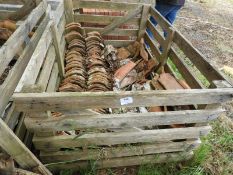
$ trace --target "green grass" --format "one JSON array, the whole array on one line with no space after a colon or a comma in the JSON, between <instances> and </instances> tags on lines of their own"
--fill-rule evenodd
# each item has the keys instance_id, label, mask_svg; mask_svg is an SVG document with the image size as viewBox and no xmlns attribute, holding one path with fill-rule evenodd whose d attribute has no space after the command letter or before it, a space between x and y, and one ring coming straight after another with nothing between
<instances>
[{"instance_id":1,"label":"green grass","mask_svg":"<svg viewBox=\"0 0 233 175\"><path fill-rule=\"evenodd\" d=\"M225 116L221 116L216 122L210 123L213 129L210 134L206 137L202 138L202 144L198 149L194 151L194 157L189 161L183 164L178 164L174 163L159 165L144 165L140 167L138 175L232 175L233 173L233 126L232 121Z\"/></svg>"}]
</instances>

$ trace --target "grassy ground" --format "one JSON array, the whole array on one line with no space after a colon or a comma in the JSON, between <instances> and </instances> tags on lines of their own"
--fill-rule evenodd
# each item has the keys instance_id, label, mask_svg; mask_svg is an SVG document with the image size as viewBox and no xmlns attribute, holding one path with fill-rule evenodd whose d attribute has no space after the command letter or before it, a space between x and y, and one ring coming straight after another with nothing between
<instances>
[{"instance_id":1,"label":"grassy ground","mask_svg":"<svg viewBox=\"0 0 233 175\"><path fill-rule=\"evenodd\" d=\"M184 164L173 164L157 165L153 165L141 166L139 169L138 175L172 175L170 174L179 175L204 175L208 174L215 175L233 175L233 125L230 119L223 115L216 121L211 124L213 128L210 134L206 137L202 139L203 144L196 150L193 159L188 162Z\"/></svg>"}]
</instances>

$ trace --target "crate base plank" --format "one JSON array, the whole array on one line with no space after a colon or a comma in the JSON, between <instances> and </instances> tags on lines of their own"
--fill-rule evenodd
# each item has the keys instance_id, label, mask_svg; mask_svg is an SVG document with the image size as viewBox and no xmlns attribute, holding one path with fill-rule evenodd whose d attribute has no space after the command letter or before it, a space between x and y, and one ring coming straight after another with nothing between
<instances>
[{"instance_id":1,"label":"crate base plank","mask_svg":"<svg viewBox=\"0 0 233 175\"><path fill-rule=\"evenodd\" d=\"M92 167L90 166L94 163L96 168L99 169L107 168L120 167L130 166L148 164L164 163L185 161L191 159L193 155L193 152L179 152L177 153L172 153L156 154L152 155L136 156L128 157L118 158L103 160L98 160L93 162L91 161L76 161L64 162L47 164L46 167L53 172L66 169L79 170L85 168Z\"/></svg>"},{"instance_id":2,"label":"crate base plank","mask_svg":"<svg viewBox=\"0 0 233 175\"><path fill-rule=\"evenodd\" d=\"M107 159L124 157L135 156L147 155L159 153L165 153L174 152L187 151L196 148L201 143L198 139L193 141L169 142L149 144L142 144L138 146L134 146L130 145L126 146L106 147L101 147L86 149L82 150L82 149L51 152L41 152L40 155L41 160L45 163L54 162L52 163L58 162L76 160L82 161L83 160L90 160Z\"/></svg>"}]
</instances>

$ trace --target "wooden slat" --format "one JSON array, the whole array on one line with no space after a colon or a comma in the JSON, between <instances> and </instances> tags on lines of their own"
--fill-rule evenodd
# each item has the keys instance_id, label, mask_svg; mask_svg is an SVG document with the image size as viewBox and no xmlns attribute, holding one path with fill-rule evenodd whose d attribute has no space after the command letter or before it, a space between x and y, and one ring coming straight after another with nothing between
<instances>
[{"instance_id":1,"label":"wooden slat","mask_svg":"<svg viewBox=\"0 0 233 175\"><path fill-rule=\"evenodd\" d=\"M186 151L191 148L193 148L192 149L196 147L201 143L197 141L185 141L183 142L169 142L153 144L146 144L138 146L128 145L130 146L121 146L109 148L89 149L82 151L83 150L69 151L47 152L42 152L40 153L40 157L44 163L58 162L76 160L98 160L101 156L101 159L108 159L120 157L137 156L141 156L150 154L161 153L171 152Z\"/></svg>"},{"instance_id":2,"label":"wooden slat","mask_svg":"<svg viewBox=\"0 0 233 175\"><path fill-rule=\"evenodd\" d=\"M34 51L32 56L21 78L19 82L15 91L15 92L19 92L21 91L23 86L26 85L31 85L35 84L37 78L41 67L42 65L48 49L49 48L51 43L52 43L52 37L50 29L51 23L50 21L44 30L43 33L43 34L40 39L36 48Z\"/></svg>"},{"instance_id":3,"label":"wooden slat","mask_svg":"<svg viewBox=\"0 0 233 175\"><path fill-rule=\"evenodd\" d=\"M147 22L147 26L150 31L152 32L153 36L158 42L163 48L165 45L165 40L163 36L161 36L161 35L157 29L155 27L149 19Z\"/></svg>"},{"instance_id":4,"label":"wooden slat","mask_svg":"<svg viewBox=\"0 0 233 175\"><path fill-rule=\"evenodd\" d=\"M86 134L80 136L70 135L65 135L49 137L33 137L33 141L35 148L41 150L45 150L51 148L70 148L81 147L89 145L96 145L94 146L102 145L106 145L106 146L122 144L137 143L165 142L167 141L179 139L191 139L198 138L201 136L208 134L211 128L210 126L204 126L202 127L179 128L168 129L152 130L145 130L133 132L100 133Z\"/></svg>"},{"instance_id":5,"label":"wooden slat","mask_svg":"<svg viewBox=\"0 0 233 175\"><path fill-rule=\"evenodd\" d=\"M8 16L13 14L14 12L15 14L15 11L1 10L0 13L0 20L5 20Z\"/></svg>"},{"instance_id":6,"label":"wooden slat","mask_svg":"<svg viewBox=\"0 0 233 175\"><path fill-rule=\"evenodd\" d=\"M56 91L56 81L58 77L58 67L57 63L54 63L51 73L47 88L47 92L52 92Z\"/></svg>"},{"instance_id":7,"label":"wooden slat","mask_svg":"<svg viewBox=\"0 0 233 175\"><path fill-rule=\"evenodd\" d=\"M108 35L121 36L137 36L138 32L138 29L125 29L115 28L113 31L108 33ZM103 31L103 28L91 27L84 27L84 29L86 32L87 33L92 31L96 31L101 32Z\"/></svg>"},{"instance_id":8,"label":"wooden slat","mask_svg":"<svg viewBox=\"0 0 233 175\"><path fill-rule=\"evenodd\" d=\"M74 9L73 5L73 1L71 0L64 0L65 12L67 24L68 23L74 22L73 9Z\"/></svg>"},{"instance_id":9,"label":"wooden slat","mask_svg":"<svg viewBox=\"0 0 233 175\"><path fill-rule=\"evenodd\" d=\"M122 11L126 11L135 9L141 4L139 3L127 3L117 2L101 1L95 1L91 0L86 1L82 0L82 1L73 0L73 5L74 9L79 8L84 8L105 9L118 10Z\"/></svg>"},{"instance_id":10,"label":"wooden slat","mask_svg":"<svg viewBox=\"0 0 233 175\"><path fill-rule=\"evenodd\" d=\"M115 47L126 47L134 42L134 40L106 40L103 42L107 45L109 45L109 44L114 46Z\"/></svg>"},{"instance_id":11,"label":"wooden slat","mask_svg":"<svg viewBox=\"0 0 233 175\"><path fill-rule=\"evenodd\" d=\"M59 74L61 78L63 78L65 74L64 65L64 59L63 55L64 56L61 51L62 51L60 43L61 38L60 40L59 36L58 29L56 24L54 20L53 23L51 25L51 31L53 40L53 44L55 49L56 56L56 60L58 64Z\"/></svg>"},{"instance_id":12,"label":"wooden slat","mask_svg":"<svg viewBox=\"0 0 233 175\"><path fill-rule=\"evenodd\" d=\"M143 127L145 126L152 127L150 126L161 125L183 124L192 123L199 123L208 122L217 118L220 114L225 111L217 109L215 110L204 110L182 111L159 112L151 113L125 114L97 115L82 115L84 116L76 115L65 115L61 117L57 118L52 118L44 120L43 118L29 118L25 119L25 123L28 129L35 132L56 131L67 131L79 129L88 129L117 128Z\"/></svg>"},{"instance_id":13,"label":"wooden slat","mask_svg":"<svg viewBox=\"0 0 233 175\"><path fill-rule=\"evenodd\" d=\"M30 111L53 110L61 110L101 108L110 108L128 107L151 106L164 106L181 105L204 104L210 104L222 102L231 101L233 89L231 88L226 88L222 89L192 89L170 90L144 91L140 91L134 92L135 91L119 92L74 92L34 93L15 93L12 97L15 103L17 110L24 111ZM132 98L132 103L121 105L121 100L127 97Z\"/></svg>"},{"instance_id":14,"label":"wooden slat","mask_svg":"<svg viewBox=\"0 0 233 175\"><path fill-rule=\"evenodd\" d=\"M157 59L155 60L161 61L161 54L159 50L155 45L153 40L149 37L148 33L146 31L144 38L145 36L145 42L149 45L150 49L155 57Z\"/></svg>"},{"instance_id":15,"label":"wooden slat","mask_svg":"<svg viewBox=\"0 0 233 175\"><path fill-rule=\"evenodd\" d=\"M0 87L0 94L4 94L0 101L0 113L2 113L5 107L8 102L10 97L13 93L20 79L23 74L26 67L40 39L49 20L48 16L46 16L42 22L29 42L23 52L14 66L14 67L9 73L3 84Z\"/></svg>"},{"instance_id":16,"label":"wooden slat","mask_svg":"<svg viewBox=\"0 0 233 175\"><path fill-rule=\"evenodd\" d=\"M52 18L54 19L56 24L57 24L57 28L58 26L58 25L60 22L64 14L64 2L62 1L60 1L58 6L55 11L52 11Z\"/></svg>"},{"instance_id":17,"label":"wooden slat","mask_svg":"<svg viewBox=\"0 0 233 175\"><path fill-rule=\"evenodd\" d=\"M120 158L101 160L99 160L95 161L95 167L98 169L107 168L131 166L147 164L159 163L163 163L176 162L188 160L192 158L193 154L192 152L180 152L178 153L169 153L159 154L140 156L136 156ZM89 162L85 161L84 162L76 161L72 161L70 162L64 162L48 164L46 165L51 171L56 172L60 170L68 169L68 170L72 169L73 170L78 170L89 167L94 165Z\"/></svg>"},{"instance_id":18,"label":"wooden slat","mask_svg":"<svg viewBox=\"0 0 233 175\"><path fill-rule=\"evenodd\" d=\"M150 7L151 9L150 5L143 5L143 7L141 19L139 29L138 36L138 40L140 40L144 35L146 30L146 26L147 20L148 22Z\"/></svg>"},{"instance_id":19,"label":"wooden slat","mask_svg":"<svg viewBox=\"0 0 233 175\"><path fill-rule=\"evenodd\" d=\"M74 14L74 21L77 22L96 23L94 24L98 23L99 24L107 25L111 23L115 20L117 19L121 19L124 17L120 16L115 16L99 15L82 14ZM125 23L125 25L139 25L140 21L140 18L134 18Z\"/></svg>"},{"instance_id":20,"label":"wooden slat","mask_svg":"<svg viewBox=\"0 0 233 175\"><path fill-rule=\"evenodd\" d=\"M196 76L185 63L177 54L175 50L172 48L171 48L169 56L172 61L176 66L181 74L184 78L187 83L188 83L190 87L194 89L205 88L203 84L201 83L199 79L196 78Z\"/></svg>"},{"instance_id":21,"label":"wooden slat","mask_svg":"<svg viewBox=\"0 0 233 175\"><path fill-rule=\"evenodd\" d=\"M0 118L0 146L23 168L28 169L32 169L36 170L42 174L45 175L52 175L44 166L33 154L20 140L13 132L10 128L8 128L6 124Z\"/></svg>"},{"instance_id":22,"label":"wooden slat","mask_svg":"<svg viewBox=\"0 0 233 175\"><path fill-rule=\"evenodd\" d=\"M5 10L16 11L22 7L22 5L14 4L0 4L0 10Z\"/></svg>"},{"instance_id":23,"label":"wooden slat","mask_svg":"<svg viewBox=\"0 0 233 175\"><path fill-rule=\"evenodd\" d=\"M138 8L128 11L128 13L124 16L122 18L114 19L114 21L110 24L108 26L104 27L103 31L101 33L102 35L107 34L113 30L114 29L119 27L135 17L136 16L142 12L143 6L139 6Z\"/></svg>"},{"instance_id":24,"label":"wooden slat","mask_svg":"<svg viewBox=\"0 0 233 175\"><path fill-rule=\"evenodd\" d=\"M183 52L193 63L207 79L208 81L219 80L225 80L226 78L222 76L222 75L214 66L210 64L204 56L204 55L200 53L197 49L195 49L189 41L181 34L177 31L176 30L173 41L176 43Z\"/></svg>"},{"instance_id":25,"label":"wooden slat","mask_svg":"<svg viewBox=\"0 0 233 175\"><path fill-rule=\"evenodd\" d=\"M40 86L44 86L43 89L46 89L50 76L55 59L55 50L53 45L51 45L46 56L42 69L40 73L39 80L38 78L37 84Z\"/></svg>"},{"instance_id":26,"label":"wooden slat","mask_svg":"<svg viewBox=\"0 0 233 175\"><path fill-rule=\"evenodd\" d=\"M155 8L151 7L150 12L151 15L155 20L158 24L158 25L162 27L162 29L169 33L170 31L170 27L172 27L172 25L167 21L165 17L162 16Z\"/></svg>"},{"instance_id":27,"label":"wooden slat","mask_svg":"<svg viewBox=\"0 0 233 175\"><path fill-rule=\"evenodd\" d=\"M60 42L60 45L63 41L61 40L65 40L64 35L63 36L65 29L66 21L65 20L65 16L63 15L59 23L57 29L58 27L58 38Z\"/></svg>"},{"instance_id":28,"label":"wooden slat","mask_svg":"<svg viewBox=\"0 0 233 175\"><path fill-rule=\"evenodd\" d=\"M42 1L37 8L33 10L26 20L23 22L21 26L17 28L17 29L11 36L7 41L0 49L0 74L1 76L6 67L10 62L11 60L21 48L20 46L22 45L25 40L26 36L27 38L30 31L31 32L34 27L37 23L38 21L44 13L46 9L46 7L44 3Z\"/></svg>"}]
</instances>

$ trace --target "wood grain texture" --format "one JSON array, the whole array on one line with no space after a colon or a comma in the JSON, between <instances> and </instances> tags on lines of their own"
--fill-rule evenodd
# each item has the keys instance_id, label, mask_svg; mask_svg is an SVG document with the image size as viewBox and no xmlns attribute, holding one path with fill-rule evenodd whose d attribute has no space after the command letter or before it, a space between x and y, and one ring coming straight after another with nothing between
<instances>
[{"instance_id":1,"label":"wood grain texture","mask_svg":"<svg viewBox=\"0 0 233 175\"><path fill-rule=\"evenodd\" d=\"M89 160L108 159L120 157L138 156L142 156L151 154L162 153L172 152L187 151L191 149L195 148L200 145L200 141L184 141L182 142L166 142L162 143L142 144L135 146L131 145L125 146L112 147L91 149L83 150L64 151L50 152L41 152L40 155L41 160L42 159L43 163L47 163L67 161L74 161Z\"/></svg>"},{"instance_id":2,"label":"wood grain texture","mask_svg":"<svg viewBox=\"0 0 233 175\"><path fill-rule=\"evenodd\" d=\"M89 115L70 115L72 116L66 115L62 116L58 118L42 119L44 118L29 118L25 119L25 123L28 129L34 132L59 131L66 131L82 129L95 129L118 128L143 127L145 126L150 127L160 125L184 124L193 123L202 123L211 121L217 118L220 114L225 111L221 109L217 109L215 110L203 110L183 111L161 112L148 113L128 114L123 114Z\"/></svg>"},{"instance_id":3,"label":"wood grain texture","mask_svg":"<svg viewBox=\"0 0 233 175\"><path fill-rule=\"evenodd\" d=\"M12 98L15 101L16 109L22 111L30 111L53 110L57 111L62 110L82 109L103 108L115 108L122 107L120 99L127 97L132 97L133 101L132 103L124 105L124 107L154 106L164 106L181 105L204 104L209 104L226 102L232 100L232 88L226 88L222 89L194 89L172 90L143 91L112 92L71 92L37 93L18 93L14 94Z\"/></svg>"},{"instance_id":4,"label":"wood grain texture","mask_svg":"<svg viewBox=\"0 0 233 175\"><path fill-rule=\"evenodd\" d=\"M103 145L107 146L120 144L139 143L164 142L179 139L191 139L198 138L201 136L208 134L211 128L210 126L203 126L201 127L177 128L168 129L152 130L146 130L131 132L127 132L105 133L100 133L84 134L80 136L70 135L65 135L49 137L34 137L33 140L36 149L45 150L51 148L67 148L84 147L92 145L94 146Z\"/></svg>"}]
</instances>

